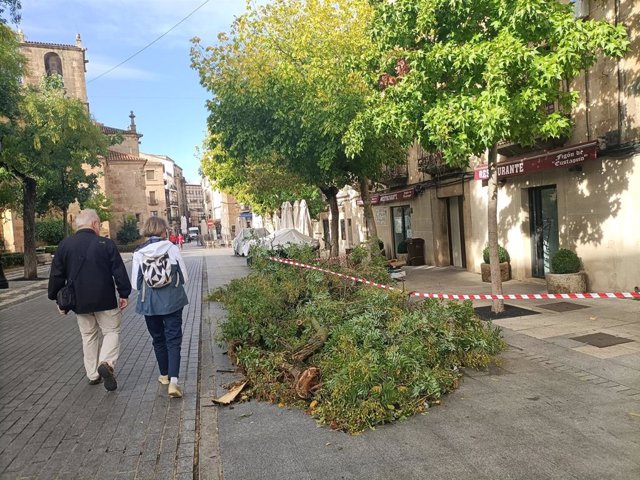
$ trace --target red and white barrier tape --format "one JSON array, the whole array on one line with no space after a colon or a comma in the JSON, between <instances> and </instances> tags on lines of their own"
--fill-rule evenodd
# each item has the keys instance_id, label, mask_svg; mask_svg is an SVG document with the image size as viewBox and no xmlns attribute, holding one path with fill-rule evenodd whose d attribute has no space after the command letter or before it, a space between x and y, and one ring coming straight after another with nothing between
<instances>
[{"instance_id":1,"label":"red and white barrier tape","mask_svg":"<svg viewBox=\"0 0 640 480\"><path fill-rule=\"evenodd\" d=\"M460 300L533 300L556 299L611 299L640 298L640 292L587 293L573 293L551 294L546 293L536 294L504 294L500 295L486 294L448 294L417 292L410 292L409 295L414 297L425 298ZM295 266L334 275L339 277L383 289L401 291L398 288L370 281L366 279L336 272L318 267L291 260L274 257L269 257L270 260L281 263Z\"/></svg>"},{"instance_id":2,"label":"red and white barrier tape","mask_svg":"<svg viewBox=\"0 0 640 480\"><path fill-rule=\"evenodd\" d=\"M500 295L484 294L445 294L414 292L409 295L424 298L431 298L461 300L529 300L552 299L591 299L614 298L640 298L640 293L632 292L596 293L574 293L552 294L542 293L544 294L504 294Z\"/></svg>"},{"instance_id":3,"label":"red and white barrier tape","mask_svg":"<svg viewBox=\"0 0 640 480\"><path fill-rule=\"evenodd\" d=\"M325 269L312 265L310 265L291 260L274 257L269 257L270 260L311 270L318 271L336 276L340 278L346 279L383 289L401 291L395 287L378 283L362 278L340 273Z\"/></svg>"}]
</instances>

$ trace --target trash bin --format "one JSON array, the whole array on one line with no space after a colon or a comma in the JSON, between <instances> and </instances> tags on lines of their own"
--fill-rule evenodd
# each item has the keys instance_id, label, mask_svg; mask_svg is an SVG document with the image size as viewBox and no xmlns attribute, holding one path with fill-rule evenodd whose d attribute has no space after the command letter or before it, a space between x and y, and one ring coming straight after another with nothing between
<instances>
[{"instance_id":1,"label":"trash bin","mask_svg":"<svg viewBox=\"0 0 640 480\"><path fill-rule=\"evenodd\" d=\"M421 238L411 238L406 240L407 250L407 265L414 266L425 265L424 248L425 241Z\"/></svg>"}]
</instances>

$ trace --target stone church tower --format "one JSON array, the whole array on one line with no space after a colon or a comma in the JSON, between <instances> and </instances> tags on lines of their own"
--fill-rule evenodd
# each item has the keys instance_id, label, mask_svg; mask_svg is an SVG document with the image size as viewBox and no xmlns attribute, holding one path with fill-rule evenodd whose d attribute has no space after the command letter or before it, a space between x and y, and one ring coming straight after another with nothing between
<instances>
[{"instance_id":1,"label":"stone church tower","mask_svg":"<svg viewBox=\"0 0 640 480\"><path fill-rule=\"evenodd\" d=\"M105 135L119 135L122 139L122 143L109 147L108 154L99 167L91 169L91 173L99 173L98 185L100 189L112 202L111 210L112 216L111 221L103 223L101 234L115 238L126 217L131 216L135 218L139 227L151 215L166 217L166 205L164 201L163 167L161 162L140 157L139 145L142 134L138 133L135 122L135 115L131 112L129 129L120 129L98 124ZM43 76L57 74L61 76L67 96L79 99L89 109L86 82L86 64L85 49L78 34L74 45L26 41L20 32L20 50L26 58L26 74L22 81L27 85L38 85ZM14 212L5 209L2 213L1 238L4 242L4 248L9 251L23 251L23 227L21 218ZM79 210L79 205L70 205L68 219L71 223ZM148 187L147 177L151 183Z\"/></svg>"},{"instance_id":2,"label":"stone church tower","mask_svg":"<svg viewBox=\"0 0 640 480\"><path fill-rule=\"evenodd\" d=\"M57 44L39 42L25 41L23 36L20 32L20 50L27 60L28 73L24 79L25 84L38 85L43 76L58 74L63 78L64 88L69 97L77 98L88 107L88 101L85 75L86 71L85 63L89 62L85 59L85 49L82 45L80 34L76 35L75 45Z\"/></svg>"}]
</instances>

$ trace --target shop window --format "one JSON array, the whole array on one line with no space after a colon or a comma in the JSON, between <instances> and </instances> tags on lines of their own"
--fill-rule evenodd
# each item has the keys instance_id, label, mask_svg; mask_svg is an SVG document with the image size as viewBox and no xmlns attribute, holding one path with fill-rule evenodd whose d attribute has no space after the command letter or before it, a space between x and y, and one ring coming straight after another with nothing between
<instances>
[{"instance_id":1,"label":"shop window","mask_svg":"<svg viewBox=\"0 0 640 480\"><path fill-rule=\"evenodd\" d=\"M400 253L407 253L406 242L407 238L412 238L411 221L411 208L408 206L402 206L398 207L392 207L393 226L393 230L394 252L396 256Z\"/></svg>"}]
</instances>

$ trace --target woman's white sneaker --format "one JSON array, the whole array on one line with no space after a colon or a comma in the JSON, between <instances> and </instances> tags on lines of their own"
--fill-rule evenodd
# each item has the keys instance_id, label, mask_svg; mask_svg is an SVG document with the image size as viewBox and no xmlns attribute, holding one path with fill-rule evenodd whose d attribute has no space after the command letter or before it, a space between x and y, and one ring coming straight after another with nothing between
<instances>
[{"instance_id":1,"label":"woman's white sneaker","mask_svg":"<svg viewBox=\"0 0 640 480\"><path fill-rule=\"evenodd\" d=\"M177 384L170 381L168 389L168 393L169 397L174 398L181 398L183 395L181 390Z\"/></svg>"}]
</instances>

